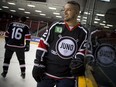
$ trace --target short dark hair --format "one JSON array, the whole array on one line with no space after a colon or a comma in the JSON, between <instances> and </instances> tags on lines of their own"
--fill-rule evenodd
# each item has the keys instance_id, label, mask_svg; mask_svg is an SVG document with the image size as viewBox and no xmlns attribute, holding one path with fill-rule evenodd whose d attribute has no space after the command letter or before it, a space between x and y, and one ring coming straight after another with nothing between
<instances>
[{"instance_id":1,"label":"short dark hair","mask_svg":"<svg viewBox=\"0 0 116 87\"><path fill-rule=\"evenodd\" d=\"M24 22L28 19L26 17L22 17L19 19L23 22Z\"/></svg>"},{"instance_id":2,"label":"short dark hair","mask_svg":"<svg viewBox=\"0 0 116 87\"><path fill-rule=\"evenodd\" d=\"M71 4L77 6L78 6L78 7L80 11L80 4L78 2L74 1L69 1L66 3Z\"/></svg>"}]
</instances>

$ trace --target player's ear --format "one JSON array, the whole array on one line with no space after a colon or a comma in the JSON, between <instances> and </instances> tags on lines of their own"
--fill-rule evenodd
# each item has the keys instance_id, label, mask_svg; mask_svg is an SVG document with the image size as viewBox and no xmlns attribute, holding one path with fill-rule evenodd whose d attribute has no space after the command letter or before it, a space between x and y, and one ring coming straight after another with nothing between
<instances>
[{"instance_id":1,"label":"player's ear","mask_svg":"<svg viewBox=\"0 0 116 87\"><path fill-rule=\"evenodd\" d=\"M76 13L77 16L79 13L79 11L75 11Z\"/></svg>"}]
</instances>

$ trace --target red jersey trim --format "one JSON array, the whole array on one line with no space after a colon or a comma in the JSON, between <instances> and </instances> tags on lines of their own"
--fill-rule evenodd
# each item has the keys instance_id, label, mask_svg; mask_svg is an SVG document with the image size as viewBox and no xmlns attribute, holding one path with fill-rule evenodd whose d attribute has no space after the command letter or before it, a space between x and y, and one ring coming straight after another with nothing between
<instances>
[{"instance_id":1,"label":"red jersey trim","mask_svg":"<svg viewBox=\"0 0 116 87\"><path fill-rule=\"evenodd\" d=\"M80 26L80 23L76 23L78 24L76 25L71 29L70 29L68 24L65 22L65 24L67 28L69 31L73 31L75 29L79 26Z\"/></svg>"},{"instance_id":2,"label":"red jersey trim","mask_svg":"<svg viewBox=\"0 0 116 87\"><path fill-rule=\"evenodd\" d=\"M41 40L40 41L38 45L38 47L43 49L47 50L47 45L43 42L45 41Z\"/></svg>"}]
</instances>

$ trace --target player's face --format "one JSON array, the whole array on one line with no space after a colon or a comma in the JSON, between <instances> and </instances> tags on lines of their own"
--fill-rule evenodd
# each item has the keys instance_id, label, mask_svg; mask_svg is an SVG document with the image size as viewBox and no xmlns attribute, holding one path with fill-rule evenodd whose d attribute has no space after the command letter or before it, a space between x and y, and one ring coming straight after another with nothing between
<instances>
[{"instance_id":1,"label":"player's face","mask_svg":"<svg viewBox=\"0 0 116 87\"><path fill-rule=\"evenodd\" d=\"M69 4L66 4L64 7L64 20L68 22L69 21L71 21L77 19L78 13L76 9L75 9L73 5Z\"/></svg>"}]
</instances>

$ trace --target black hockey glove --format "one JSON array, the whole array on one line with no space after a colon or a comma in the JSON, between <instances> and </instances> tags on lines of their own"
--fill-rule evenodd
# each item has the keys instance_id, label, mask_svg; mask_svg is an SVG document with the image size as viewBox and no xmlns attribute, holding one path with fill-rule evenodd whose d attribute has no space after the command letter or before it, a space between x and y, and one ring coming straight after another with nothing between
<instances>
[{"instance_id":1,"label":"black hockey glove","mask_svg":"<svg viewBox=\"0 0 116 87\"><path fill-rule=\"evenodd\" d=\"M32 75L36 82L39 82L43 79L45 71L45 65L42 63L38 63L38 60L36 58L35 61L34 60L35 64L32 71ZM37 65L36 66L36 64L37 64Z\"/></svg>"},{"instance_id":2,"label":"black hockey glove","mask_svg":"<svg viewBox=\"0 0 116 87\"><path fill-rule=\"evenodd\" d=\"M80 76L85 75L85 69L84 60L83 60L80 58L74 58L76 59L72 59L70 66L71 70L71 74L74 76Z\"/></svg>"},{"instance_id":3,"label":"black hockey glove","mask_svg":"<svg viewBox=\"0 0 116 87\"><path fill-rule=\"evenodd\" d=\"M30 41L28 40L26 40L25 51L29 51L30 49Z\"/></svg>"},{"instance_id":4,"label":"black hockey glove","mask_svg":"<svg viewBox=\"0 0 116 87\"><path fill-rule=\"evenodd\" d=\"M30 49L30 45L25 45L25 52L29 51Z\"/></svg>"}]
</instances>

